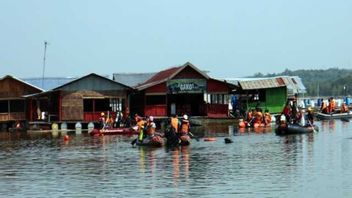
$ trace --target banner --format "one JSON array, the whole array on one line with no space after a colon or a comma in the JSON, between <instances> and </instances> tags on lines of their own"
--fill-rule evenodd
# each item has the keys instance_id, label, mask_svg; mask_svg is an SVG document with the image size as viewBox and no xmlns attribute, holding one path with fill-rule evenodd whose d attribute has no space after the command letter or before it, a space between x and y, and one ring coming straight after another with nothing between
<instances>
[{"instance_id":1,"label":"banner","mask_svg":"<svg viewBox=\"0 0 352 198\"><path fill-rule=\"evenodd\" d=\"M202 93L206 91L206 80L204 79L172 79L167 82L168 93L170 94L185 93Z\"/></svg>"}]
</instances>

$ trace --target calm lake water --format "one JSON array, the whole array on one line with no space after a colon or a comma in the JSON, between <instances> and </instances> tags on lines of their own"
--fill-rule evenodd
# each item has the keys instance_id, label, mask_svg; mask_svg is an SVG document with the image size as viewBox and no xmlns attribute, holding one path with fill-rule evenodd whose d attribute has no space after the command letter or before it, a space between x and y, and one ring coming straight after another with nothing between
<instances>
[{"instance_id":1,"label":"calm lake water","mask_svg":"<svg viewBox=\"0 0 352 198\"><path fill-rule=\"evenodd\" d=\"M321 132L307 135L277 136L270 130L264 131L238 132L233 127L223 126L207 130L197 128L197 134L201 136L217 136L217 142L193 141L191 146L172 150L161 148L156 149L137 147L132 147L130 143L133 137L119 136L107 136L96 138L85 135L70 135L70 141L64 141L62 134L58 136L48 133L44 134L32 133L18 134L0 133L0 197L182 197L298 197L352 197L352 139L351 122L334 121L317 122ZM224 138L230 136L233 140L234 144L224 144Z\"/></svg>"}]
</instances>

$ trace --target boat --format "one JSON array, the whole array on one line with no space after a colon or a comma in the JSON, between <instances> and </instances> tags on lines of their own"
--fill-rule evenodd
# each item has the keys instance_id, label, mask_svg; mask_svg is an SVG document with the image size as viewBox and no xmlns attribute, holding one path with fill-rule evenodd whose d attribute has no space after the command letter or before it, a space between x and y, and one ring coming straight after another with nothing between
<instances>
[{"instance_id":1,"label":"boat","mask_svg":"<svg viewBox=\"0 0 352 198\"><path fill-rule=\"evenodd\" d=\"M92 131L90 133L91 136L95 136L110 135L134 135L139 133L134 129L132 128L111 128L109 129L95 129Z\"/></svg>"},{"instance_id":2,"label":"boat","mask_svg":"<svg viewBox=\"0 0 352 198\"><path fill-rule=\"evenodd\" d=\"M316 115L316 118L323 120L334 119L350 118L352 118L352 112L340 113L335 113L327 114L320 112L319 111Z\"/></svg>"},{"instance_id":3,"label":"boat","mask_svg":"<svg viewBox=\"0 0 352 198\"><path fill-rule=\"evenodd\" d=\"M144 138L141 142L139 139L137 139L136 144L138 146L143 146L158 147L162 147L164 143L164 141L162 137L158 135L156 135L152 137L148 137Z\"/></svg>"},{"instance_id":4,"label":"boat","mask_svg":"<svg viewBox=\"0 0 352 198\"><path fill-rule=\"evenodd\" d=\"M179 146L186 146L190 145L191 141L191 137L190 136L185 134L180 136L176 134L173 130L169 129L167 129L164 134L164 135L166 139L166 145L170 147Z\"/></svg>"},{"instance_id":5,"label":"boat","mask_svg":"<svg viewBox=\"0 0 352 198\"><path fill-rule=\"evenodd\" d=\"M275 129L275 133L278 135L298 134L301 134L312 133L316 131L318 131L318 127L314 125L311 125L301 126L297 124L282 124L276 127L278 128Z\"/></svg>"}]
</instances>

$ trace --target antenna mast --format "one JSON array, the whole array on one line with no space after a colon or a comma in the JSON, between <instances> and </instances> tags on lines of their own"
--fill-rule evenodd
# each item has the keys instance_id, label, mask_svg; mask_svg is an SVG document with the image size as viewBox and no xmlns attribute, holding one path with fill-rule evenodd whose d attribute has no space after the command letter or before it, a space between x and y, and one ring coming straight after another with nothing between
<instances>
[{"instance_id":1,"label":"antenna mast","mask_svg":"<svg viewBox=\"0 0 352 198\"><path fill-rule=\"evenodd\" d=\"M46 41L44 41L44 51L43 62L43 66L42 81L42 89L44 89L44 79L45 73L46 59L46 51L48 42Z\"/></svg>"}]
</instances>

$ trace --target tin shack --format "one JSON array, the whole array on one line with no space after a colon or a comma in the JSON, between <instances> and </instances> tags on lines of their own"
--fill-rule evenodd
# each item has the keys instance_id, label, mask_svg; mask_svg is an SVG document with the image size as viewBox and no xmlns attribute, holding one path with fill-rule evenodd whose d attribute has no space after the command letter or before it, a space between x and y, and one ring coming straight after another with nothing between
<instances>
[{"instance_id":1,"label":"tin shack","mask_svg":"<svg viewBox=\"0 0 352 198\"><path fill-rule=\"evenodd\" d=\"M235 98L236 104L234 108L239 109L243 114L243 112L257 107L266 110L266 109L273 113L281 112L283 107L287 100L287 98L296 95L300 96L307 92L301 80L298 76L276 76L278 77L258 78L239 78L225 79L229 82L235 85L238 85L238 89L233 92Z\"/></svg>"}]
</instances>

